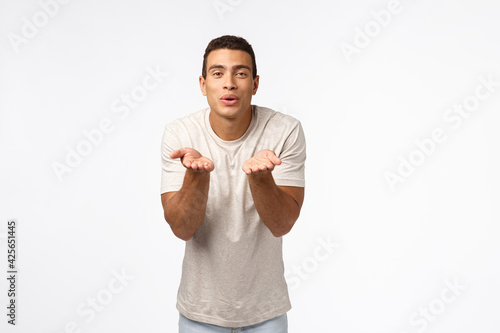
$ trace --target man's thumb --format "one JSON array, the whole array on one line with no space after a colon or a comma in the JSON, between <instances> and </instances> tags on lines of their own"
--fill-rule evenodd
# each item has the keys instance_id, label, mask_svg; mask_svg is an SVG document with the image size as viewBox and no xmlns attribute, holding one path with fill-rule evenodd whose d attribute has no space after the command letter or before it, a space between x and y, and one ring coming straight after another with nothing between
<instances>
[{"instance_id":1,"label":"man's thumb","mask_svg":"<svg viewBox=\"0 0 500 333\"><path fill-rule=\"evenodd\" d=\"M281 161L276 155L273 151L269 151L267 155L271 162L276 165L280 165L281 163Z\"/></svg>"},{"instance_id":2,"label":"man's thumb","mask_svg":"<svg viewBox=\"0 0 500 333\"><path fill-rule=\"evenodd\" d=\"M186 153L187 152L185 148L180 148L180 149L172 151L170 154L170 157L174 159L177 158L181 157L182 158Z\"/></svg>"}]
</instances>

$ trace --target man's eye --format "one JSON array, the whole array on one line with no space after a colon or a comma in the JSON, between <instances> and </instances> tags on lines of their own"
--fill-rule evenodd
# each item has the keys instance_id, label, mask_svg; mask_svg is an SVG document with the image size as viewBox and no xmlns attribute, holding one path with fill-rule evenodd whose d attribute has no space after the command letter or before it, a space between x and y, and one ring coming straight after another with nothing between
<instances>
[{"instance_id":1,"label":"man's eye","mask_svg":"<svg viewBox=\"0 0 500 333\"><path fill-rule=\"evenodd\" d=\"M238 76L246 76L246 73L242 72L237 73Z\"/></svg>"},{"instance_id":2,"label":"man's eye","mask_svg":"<svg viewBox=\"0 0 500 333\"><path fill-rule=\"evenodd\" d=\"M213 75L215 76L219 76L223 74L220 72L214 72Z\"/></svg>"}]
</instances>

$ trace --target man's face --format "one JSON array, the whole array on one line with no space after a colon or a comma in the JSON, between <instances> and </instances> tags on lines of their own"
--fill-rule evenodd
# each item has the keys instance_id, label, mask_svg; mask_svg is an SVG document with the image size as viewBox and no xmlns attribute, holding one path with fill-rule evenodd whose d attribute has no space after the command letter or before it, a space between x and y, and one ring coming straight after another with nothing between
<instances>
[{"instance_id":1,"label":"man's face","mask_svg":"<svg viewBox=\"0 0 500 333\"><path fill-rule=\"evenodd\" d=\"M220 49L210 52L207 57L206 64L207 71L206 80L200 75L200 87L204 96L207 96L207 100L211 110L221 117L231 119L237 118L246 113L251 111L251 103L252 95L256 94L258 87L259 77L252 79L252 61L251 57L247 52L239 50Z\"/></svg>"}]
</instances>

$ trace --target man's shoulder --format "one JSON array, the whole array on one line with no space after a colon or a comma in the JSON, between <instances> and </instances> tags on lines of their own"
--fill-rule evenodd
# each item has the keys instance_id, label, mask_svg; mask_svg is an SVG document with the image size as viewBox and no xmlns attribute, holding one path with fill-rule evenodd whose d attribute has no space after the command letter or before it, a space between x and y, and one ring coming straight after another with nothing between
<instances>
[{"instance_id":1,"label":"man's shoulder","mask_svg":"<svg viewBox=\"0 0 500 333\"><path fill-rule=\"evenodd\" d=\"M259 106L255 105L255 110L258 119L265 123L269 126L271 124L275 124L281 127L287 127L292 128L300 126L300 121L296 118L290 115L277 111L267 107Z\"/></svg>"},{"instance_id":2,"label":"man's shoulder","mask_svg":"<svg viewBox=\"0 0 500 333\"><path fill-rule=\"evenodd\" d=\"M165 129L169 129L175 131L175 130L184 129L188 128L192 126L200 125L203 123L205 115L207 111L207 108L204 108L190 114L173 120L169 122L165 125Z\"/></svg>"}]
</instances>

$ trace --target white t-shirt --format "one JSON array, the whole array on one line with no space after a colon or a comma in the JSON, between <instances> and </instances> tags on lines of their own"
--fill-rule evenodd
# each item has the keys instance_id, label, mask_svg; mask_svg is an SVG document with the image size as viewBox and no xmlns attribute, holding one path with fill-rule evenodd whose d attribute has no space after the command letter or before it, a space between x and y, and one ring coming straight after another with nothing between
<instances>
[{"instance_id":1,"label":"white t-shirt","mask_svg":"<svg viewBox=\"0 0 500 333\"><path fill-rule=\"evenodd\" d=\"M167 124L162 141L162 164L161 193L181 190L186 170L178 159L172 159L168 156L172 151L184 147L193 148L213 161L215 168L211 173L206 214L203 221L191 239L186 242L181 279L177 300L177 308L180 313L193 320L228 327L237 327L250 325L264 321L285 313L291 308L284 272L282 252L282 237L274 237L260 218L254 204L246 175L241 167L245 161L263 149L270 149L282 160L282 164L274 168L272 174L277 186L288 186L305 187L304 172L306 154L305 139L300 122L293 117L262 107L252 105L252 120L245 134L237 140L225 141L218 137L210 126L209 117L210 107Z\"/></svg>"}]
</instances>

